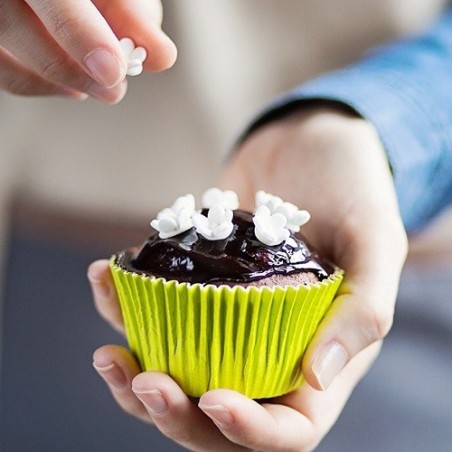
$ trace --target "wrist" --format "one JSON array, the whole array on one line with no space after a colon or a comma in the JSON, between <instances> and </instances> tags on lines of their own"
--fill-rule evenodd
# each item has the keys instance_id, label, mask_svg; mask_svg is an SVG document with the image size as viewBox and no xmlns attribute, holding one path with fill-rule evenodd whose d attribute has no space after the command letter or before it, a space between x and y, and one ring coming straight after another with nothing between
<instances>
[{"instance_id":1,"label":"wrist","mask_svg":"<svg viewBox=\"0 0 452 452\"><path fill-rule=\"evenodd\" d=\"M292 133L296 131L302 135L308 135L322 142L328 140L328 137L333 135L340 139L350 139L351 134L354 138L357 133L363 139L378 143L381 149L382 145L375 129L372 124L347 105L337 102L320 100L300 104L279 112L278 115L265 122L252 127L250 132L245 138L244 142L251 140L263 132L270 131L267 136L271 133L273 135L281 134L281 138L288 133Z\"/></svg>"}]
</instances>

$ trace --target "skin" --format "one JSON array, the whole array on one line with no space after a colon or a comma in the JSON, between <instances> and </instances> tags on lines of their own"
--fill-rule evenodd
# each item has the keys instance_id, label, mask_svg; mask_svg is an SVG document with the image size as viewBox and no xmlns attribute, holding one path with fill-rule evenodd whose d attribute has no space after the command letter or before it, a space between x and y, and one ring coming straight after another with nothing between
<instances>
[{"instance_id":1,"label":"skin","mask_svg":"<svg viewBox=\"0 0 452 452\"><path fill-rule=\"evenodd\" d=\"M114 345L103 346L94 353L94 366L108 386L117 402L126 412L155 425L169 438L192 450L262 450L299 451L312 450L326 434L341 412L351 392L377 356L383 338L391 327L399 277L406 256L407 241L398 210L392 177L380 141L371 124L331 105L326 107L314 107L293 113L258 129L242 143L226 166L219 184L238 193L242 208L252 209L255 191L264 189L311 212L312 219L303 229L304 234L319 251L345 270L345 279L333 307L323 321L304 356L302 368L306 381L298 390L262 405L231 390L211 390L195 402L189 399L168 375L142 371L128 350ZM0 0L0 89L21 95L60 95L82 100L89 96L108 103L118 103L126 93L125 64L117 38L128 36L147 49L149 57L143 66L150 71L160 71L171 67L177 56L176 47L161 30L162 5L156 0ZM117 330L123 332L123 323L107 260L92 263L88 272L96 306L101 316ZM97 50L111 58L101 64L102 71L93 71L88 59Z\"/></svg>"},{"instance_id":2,"label":"skin","mask_svg":"<svg viewBox=\"0 0 452 452\"><path fill-rule=\"evenodd\" d=\"M242 208L253 209L255 191L262 188L311 212L312 219L303 229L303 233L318 250L345 270L345 279L335 302L314 337L303 359L302 368L306 381L298 390L262 405L233 391L221 389L207 392L196 402L191 401L169 376L154 372L140 373L139 367L127 350L111 345L99 348L94 355L94 365L123 409L135 416L155 424L167 437L192 450L278 450L311 451L322 439L337 419L353 389L366 372L379 352L382 340L391 327L400 273L406 256L407 241L398 210L391 172L379 139L373 127L365 121L333 106L304 109L258 129L240 146L224 170L220 183L222 187L237 190ZM93 289L95 303L100 314L117 330L122 331L123 325L107 261L99 261L92 264L88 273Z\"/></svg>"},{"instance_id":3,"label":"skin","mask_svg":"<svg viewBox=\"0 0 452 452\"><path fill-rule=\"evenodd\" d=\"M125 78L126 64L117 38L131 37L137 45L144 46L153 57L146 60L144 68L150 71L162 71L174 65L177 54L175 45L162 30L162 6L158 0L0 0L0 89L20 95L59 95L81 100L89 96L107 103L117 103L124 97L127 87ZM94 73L88 56L93 56L97 49L102 51L102 72ZM110 61L106 62L105 55L110 55Z\"/></svg>"}]
</instances>

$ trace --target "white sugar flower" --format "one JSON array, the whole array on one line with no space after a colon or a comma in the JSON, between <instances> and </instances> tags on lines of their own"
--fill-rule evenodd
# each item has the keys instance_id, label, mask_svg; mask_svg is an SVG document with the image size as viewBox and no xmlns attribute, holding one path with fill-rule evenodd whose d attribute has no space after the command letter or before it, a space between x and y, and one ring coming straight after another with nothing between
<instances>
[{"instance_id":1,"label":"white sugar flower","mask_svg":"<svg viewBox=\"0 0 452 452\"><path fill-rule=\"evenodd\" d=\"M269 210L271 214L279 213L285 216L287 220L286 228L293 232L299 232L301 227L309 221L311 215L305 210L301 210L295 205L289 202L285 202L280 198L261 190L256 193L256 208L262 206L266 206Z\"/></svg>"},{"instance_id":2,"label":"white sugar flower","mask_svg":"<svg viewBox=\"0 0 452 452\"><path fill-rule=\"evenodd\" d=\"M287 202L284 202L275 209L274 213L280 213L284 215L287 219L287 223L286 228L293 232L300 232L300 227L307 223L310 219L310 215L308 211L298 209L298 207L291 203Z\"/></svg>"},{"instance_id":3,"label":"white sugar flower","mask_svg":"<svg viewBox=\"0 0 452 452\"><path fill-rule=\"evenodd\" d=\"M166 209L167 213L160 212L158 218L151 221L151 226L159 232L159 238L164 239L175 236L184 232L192 228L193 226L191 215L189 211L183 208L177 213L170 209Z\"/></svg>"},{"instance_id":4,"label":"white sugar flower","mask_svg":"<svg viewBox=\"0 0 452 452\"><path fill-rule=\"evenodd\" d=\"M226 209L217 203L210 208L206 217L200 213L196 213L193 217L192 220L197 232L205 238L212 241L225 239L233 232L233 222L232 224L233 213L231 209Z\"/></svg>"},{"instance_id":5,"label":"white sugar flower","mask_svg":"<svg viewBox=\"0 0 452 452\"><path fill-rule=\"evenodd\" d=\"M123 53L127 61L127 75L132 76L136 76L140 74L143 70L143 63L147 57L147 53L145 48L141 47L135 47L134 41L130 38L126 37L119 41L123 51Z\"/></svg>"},{"instance_id":6,"label":"white sugar flower","mask_svg":"<svg viewBox=\"0 0 452 452\"><path fill-rule=\"evenodd\" d=\"M193 194L187 194L176 199L176 200L170 208L165 208L157 214L157 218L151 221L151 226L159 232L159 237L165 239L182 233L193 227L192 218L195 211L195 200Z\"/></svg>"},{"instance_id":7,"label":"white sugar flower","mask_svg":"<svg viewBox=\"0 0 452 452\"><path fill-rule=\"evenodd\" d=\"M280 244L289 237L290 233L286 227L287 223L286 217L280 213L276 213L272 214L267 206L261 205L257 209L253 218L253 222L255 226L255 234L258 240L269 246L274 246Z\"/></svg>"},{"instance_id":8,"label":"white sugar flower","mask_svg":"<svg viewBox=\"0 0 452 452\"><path fill-rule=\"evenodd\" d=\"M166 217L170 216L177 218L178 214L183 210L187 211L190 217L192 217L195 211L195 197L191 194L186 194L188 195L178 197L170 208L166 208L161 211L157 214L157 220L164 216Z\"/></svg>"},{"instance_id":9,"label":"white sugar flower","mask_svg":"<svg viewBox=\"0 0 452 452\"><path fill-rule=\"evenodd\" d=\"M239 201L237 195L234 191L230 190L226 190L224 191L218 188L214 187L209 189L203 194L202 199L202 206L205 208L210 208L215 205L221 205L225 209L233 210L238 209L239 205Z\"/></svg>"},{"instance_id":10,"label":"white sugar flower","mask_svg":"<svg viewBox=\"0 0 452 452\"><path fill-rule=\"evenodd\" d=\"M269 209L271 213L275 213L274 212L279 205L283 204L283 200L279 197L273 195L262 190L260 190L256 193L255 197L255 201L256 207L257 210L260 206L264 205Z\"/></svg>"}]
</instances>

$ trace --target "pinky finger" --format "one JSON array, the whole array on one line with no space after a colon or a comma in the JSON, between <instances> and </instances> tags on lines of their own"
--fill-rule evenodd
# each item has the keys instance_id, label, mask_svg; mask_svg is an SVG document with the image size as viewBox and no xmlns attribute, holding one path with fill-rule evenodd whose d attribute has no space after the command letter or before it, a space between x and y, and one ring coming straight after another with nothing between
<instances>
[{"instance_id":1,"label":"pinky finger","mask_svg":"<svg viewBox=\"0 0 452 452\"><path fill-rule=\"evenodd\" d=\"M0 89L16 95L31 96L60 96L72 98L76 100L83 100L89 97L85 94L77 91L51 82L46 80L26 67L5 49L0 46Z\"/></svg>"}]
</instances>

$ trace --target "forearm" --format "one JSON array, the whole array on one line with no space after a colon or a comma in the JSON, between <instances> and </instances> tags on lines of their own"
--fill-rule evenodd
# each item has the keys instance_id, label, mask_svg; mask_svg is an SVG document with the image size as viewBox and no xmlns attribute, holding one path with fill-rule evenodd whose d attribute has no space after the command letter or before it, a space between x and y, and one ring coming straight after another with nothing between
<instances>
[{"instance_id":1,"label":"forearm","mask_svg":"<svg viewBox=\"0 0 452 452\"><path fill-rule=\"evenodd\" d=\"M294 108L298 108L312 101L325 100L338 102L347 105L374 125L385 148L393 173L402 219L409 232L420 228L452 201L452 92L452 12L448 11L428 33L389 45L378 49L353 66L322 76L296 88L279 99L251 126L251 130Z\"/></svg>"}]
</instances>

